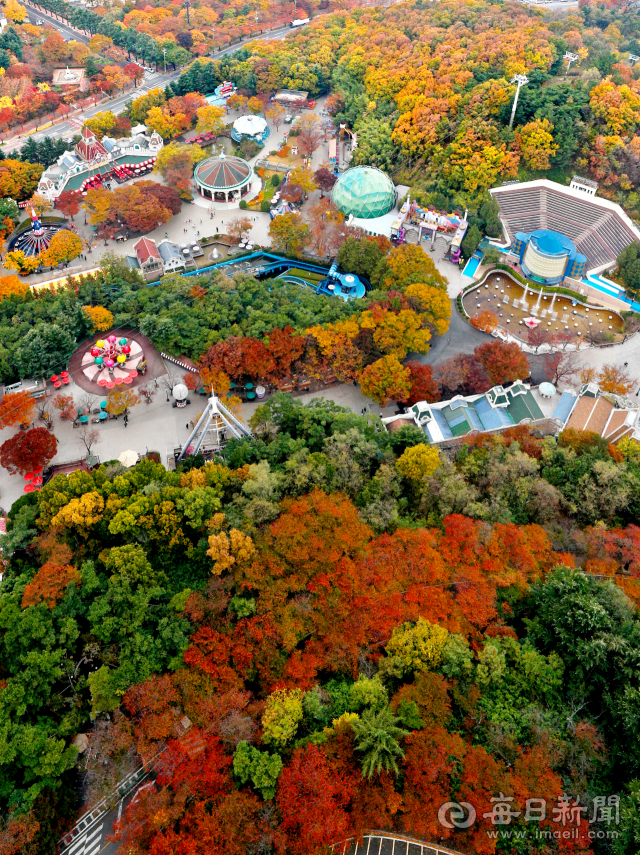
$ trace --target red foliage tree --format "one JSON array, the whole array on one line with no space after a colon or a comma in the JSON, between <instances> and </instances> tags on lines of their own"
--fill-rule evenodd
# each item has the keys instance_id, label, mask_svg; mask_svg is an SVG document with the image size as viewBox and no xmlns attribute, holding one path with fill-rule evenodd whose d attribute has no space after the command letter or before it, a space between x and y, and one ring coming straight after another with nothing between
<instances>
[{"instance_id":1,"label":"red foliage tree","mask_svg":"<svg viewBox=\"0 0 640 855\"><path fill-rule=\"evenodd\" d=\"M305 350L305 341L304 337L297 335L289 325L282 329L274 329L268 335L267 349L274 362L274 373L277 379L282 379L289 376L293 365L303 354Z\"/></svg>"},{"instance_id":2,"label":"red foliage tree","mask_svg":"<svg viewBox=\"0 0 640 855\"><path fill-rule=\"evenodd\" d=\"M407 362L404 366L410 370L410 378L411 386L410 395L408 400L409 404L413 404L419 401L436 402L440 400L440 390L437 382L433 376L433 368L429 365L420 363L416 360Z\"/></svg>"},{"instance_id":3,"label":"red foliage tree","mask_svg":"<svg viewBox=\"0 0 640 855\"><path fill-rule=\"evenodd\" d=\"M55 436L45 428L38 427L25 432L20 432L4 442L0 448L0 465L7 469L13 474L18 473L23 474L37 467L46 465L55 455L57 451L57 442Z\"/></svg>"},{"instance_id":4,"label":"red foliage tree","mask_svg":"<svg viewBox=\"0 0 640 855\"><path fill-rule=\"evenodd\" d=\"M513 343L504 343L500 341L493 341L477 346L473 353L485 369L493 385L506 383L518 379L524 380L530 375L530 368L526 357L517 344Z\"/></svg>"},{"instance_id":5,"label":"red foliage tree","mask_svg":"<svg viewBox=\"0 0 640 855\"><path fill-rule=\"evenodd\" d=\"M354 794L356 782L336 774L318 747L308 743L303 749L296 749L289 764L282 770L278 782L276 801L282 817L281 827L287 833L287 848L291 855L307 855L312 852L320 851L323 847L349 836L349 816L346 809Z\"/></svg>"},{"instance_id":6,"label":"red foliage tree","mask_svg":"<svg viewBox=\"0 0 640 855\"><path fill-rule=\"evenodd\" d=\"M465 394L477 394L485 392L490 388L492 384L487 373L482 365L475 356L468 354L458 354L435 367L435 376L441 389L446 390L448 397L457 392Z\"/></svg>"},{"instance_id":7,"label":"red foliage tree","mask_svg":"<svg viewBox=\"0 0 640 855\"><path fill-rule=\"evenodd\" d=\"M64 215L69 217L72 219L80 211L80 202L82 197L78 192L67 190L62 192L56 201L56 206Z\"/></svg>"}]
</instances>

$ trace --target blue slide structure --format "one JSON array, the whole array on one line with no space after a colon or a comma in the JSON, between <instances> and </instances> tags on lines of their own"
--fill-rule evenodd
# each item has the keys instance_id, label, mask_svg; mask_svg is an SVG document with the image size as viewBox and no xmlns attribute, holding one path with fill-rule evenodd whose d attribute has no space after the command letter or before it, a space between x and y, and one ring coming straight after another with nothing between
<instances>
[{"instance_id":1,"label":"blue slide structure","mask_svg":"<svg viewBox=\"0 0 640 855\"><path fill-rule=\"evenodd\" d=\"M346 301L365 297L368 284L360 277L353 274L339 272L335 261L329 269L322 266L292 259L262 251L258 252L231 259L201 269L182 273L184 277L196 276L214 270L223 270L229 267L249 264L245 272L252 272L260 278L267 277L278 277L290 282L312 288L318 294L338 297ZM287 274L290 269L301 270L323 275L322 281L314 288L313 284L296 276ZM251 262L257 262L254 267Z\"/></svg>"}]
</instances>

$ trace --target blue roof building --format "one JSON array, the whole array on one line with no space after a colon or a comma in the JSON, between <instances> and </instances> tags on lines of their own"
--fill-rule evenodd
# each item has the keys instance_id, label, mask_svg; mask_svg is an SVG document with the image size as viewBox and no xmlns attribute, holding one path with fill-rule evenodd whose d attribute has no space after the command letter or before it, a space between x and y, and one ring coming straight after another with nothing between
<instances>
[{"instance_id":1,"label":"blue roof building","mask_svg":"<svg viewBox=\"0 0 640 855\"><path fill-rule=\"evenodd\" d=\"M578 252L573 242L563 234L546 229L540 229L529 233L517 232L511 246L511 251L519 256L523 273L531 280L549 285L560 284L566 277L580 279L585 275L587 258Z\"/></svg>"},{"instance_id":2,"label":"blue roof building","mask_svg":"<svg viewBox=\"0 0 640 855\"><path fill-rule=\"evenodd\" d=\"M510 387L495 386L484 394L465 396L457 396L451 400L431 404L425 401L419 402L412 406L404 419L413 421L425 434L428 441L434 444L438 444L454 438L461 437L473 431L482 432L497 431L520 424L528 424L551 417L543 412L529 385L517 379ZM399 422L396 416L382 420L388 424Z\"/></svg>"}]
</instances>

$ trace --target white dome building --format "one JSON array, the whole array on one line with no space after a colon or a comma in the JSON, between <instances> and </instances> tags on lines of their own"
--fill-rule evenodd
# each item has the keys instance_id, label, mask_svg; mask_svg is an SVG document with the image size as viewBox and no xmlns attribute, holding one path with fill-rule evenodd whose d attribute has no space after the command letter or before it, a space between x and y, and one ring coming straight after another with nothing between
<instances>
[{"instance_id":1,"label":"white dome building","mask_svg":"<svg viewBox=\"0 0 640 855\"><path fill-rule=\"evenodd\" d=\"M270 130L264 117L253 115L246 115L237 119L233 125L231 135L236 142L240 142L244 139L250 139L262 146L270 134Z\"/></svg>"}]
</instances>

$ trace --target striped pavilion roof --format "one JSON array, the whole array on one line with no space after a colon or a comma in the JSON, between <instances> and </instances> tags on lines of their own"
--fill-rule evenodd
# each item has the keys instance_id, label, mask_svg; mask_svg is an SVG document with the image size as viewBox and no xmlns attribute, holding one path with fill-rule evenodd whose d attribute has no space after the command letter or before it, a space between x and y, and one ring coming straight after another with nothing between
<instances>
[{"instance_id":1,"label":"striped pavilion roof","mask_svg":"<svg viewBox=\"0 0 640 855\"><path fill-rule=\"evenodd\" d=\"M251 177L252 169L249 163L239 157L218 155L207 159L197 166L195 175L199 182L215 190L231 189L244 184Z\"/></svg>"}]
</instances>

